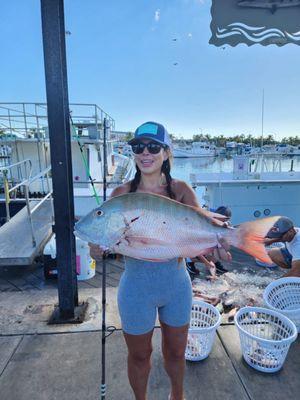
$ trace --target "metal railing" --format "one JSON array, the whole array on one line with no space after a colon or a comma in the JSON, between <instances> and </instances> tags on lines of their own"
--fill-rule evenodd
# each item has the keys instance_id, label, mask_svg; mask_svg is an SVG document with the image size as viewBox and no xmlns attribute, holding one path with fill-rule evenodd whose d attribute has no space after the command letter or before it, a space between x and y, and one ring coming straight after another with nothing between
<instances>
[{"instance_id":1,"label":"metal railing","mask_svg":"<svg viewBox=\"0 0 300 400\"><path fill-rule=\"evenodd\" d=\"M6 211L6 221L8 222L10 219L10 212L9 207L10 197L10 193L16 191L16 190L24 185L26 181L31 178L32 170L32 165L31 160L27 159L26 159L19 162L5 166L0 167L0 174L2 171L3 179L4 193L5 197ZM15 167L19 168L23 165L26 172L27 174L27 164L29 169L29 173L27 177L23 180L10 188L9 189L9 184L8 173ZM11 177L11 181L13 181L12 179Z\"/></svg>"},{"instance_id":2,"label":"metal railing","mask_svg":"<svg viewBox=\"0 0 300 400\"><path fill-rule=\"evenodd\" d=\"M33 177L31 177L32 173L32 165L31 160L27 159L17 163L6 166L0 168L0 172L4 173L3 174L4 182L4 188L6 211L6 221L8 222L10 219L10 213L9 204L11 199L10 194L19 188L23 187L25 197L27 212L31 229L32 243L35 248L36 245L36 240L33 226L32 215L46 200L50 199L51 202L52 216L53 219L54 212L52 199L52 195L53 191L50 187L49 174L51 167L50 166L39 173ZM29 188L32 183L38 179L43 178L46 176L47 185L48 193L42 198L38 202L34 207L30 208L30 202L38 200L30 198ZM22 164L29 164L29 173L27 177L20 182L10 188L9 185L9 181L7 177L8 171L11 171L12 168L20 166Z\"/></svg>"},{"instance_id":3,"label":"metal railing","mask_svg":"<svg viewBox=\"0 0 300 400\"><path fill-rule=\"evenodd\" d=\"M34 137L40 139L45 138L48 126L47 109L47 103L19 102L0 102L0 129L4 131L7 137L14 136L21 138L29 138ZM88 103L70 103L69 107L75 127L80 132L88 127L95 127L96 130L103 128L104 119L109 121L111 131L115 131L115 120L106 112L97 105Z\"/></svg>"},{"instance_id":4,"label":"metal railing","mask_svg":"<svg viewBox=\"0 0 300 400\"><path fill-rule=\"evenodd\" d=\"M33 177L34 178L29 179L25 182L24 183L25 195L27 211L29 219L31 229L32 241L34 248L36 245L36 241L34 233L32 218L32 214L48 199L50 199L51 208L52 212L52 217L53 219L54 211L52 199L52 195L53 191L50 187L49 177L49 173L51 169L51 165L49 167L45 169L38 174ZM29 187L34 181L35 181L40 178L44 178L46 176L47 185L48 193L41 199L39 201L31 210L30 206Z\"/></svg>"}]
</instances>

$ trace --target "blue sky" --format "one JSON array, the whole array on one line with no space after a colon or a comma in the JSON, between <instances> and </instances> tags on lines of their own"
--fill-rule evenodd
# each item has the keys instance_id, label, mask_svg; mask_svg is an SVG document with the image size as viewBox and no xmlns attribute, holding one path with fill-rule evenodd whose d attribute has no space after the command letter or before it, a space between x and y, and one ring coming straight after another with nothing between
<instances>
[{"instance_id":1,"label":"blue sky","mask_svg":"<svg viewBox=\"0 0 300 400\"><path fill-rule=\"evenodd\" d=\"M68 80L70 102L96 103L116 119L116 130L134 130L140 123L150 120L162 122L170 132L178 136L190 137L194 134L201 133L232 135L237 133L252 134L258 137L261 133L261 101L263 87L265 91L265 134L274 134L278 140L284 136L300 135L299 105L300 101L300 48L295 45L265 47L258 45L250 47L243 45L223 49L209 45L211 0L65 0L65 15L66 29L72 32L67 37ZM0 101L46 101L40 11L40 0L12 0L0 3L1 22L0 33L1 62L0 67Z\"/></svg>"}]
</instances>

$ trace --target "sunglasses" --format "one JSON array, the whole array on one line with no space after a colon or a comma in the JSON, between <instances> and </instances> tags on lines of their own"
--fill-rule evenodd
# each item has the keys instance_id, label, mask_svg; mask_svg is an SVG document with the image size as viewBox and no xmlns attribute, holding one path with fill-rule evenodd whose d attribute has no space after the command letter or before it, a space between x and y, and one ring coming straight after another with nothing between
<instances>
[{"instance_id":1,"label":"sunglasses","mask_svg":"<svg viewBox=\"0 0 300 400\"><path fill-rule=\"evenodd\" d=\"M166 146L158 143L152 142L146 144L145 143L141 143L133 144L132 146L132 150L134 154L142 154L146 147L150 154L158 154L161 150L163 147L165 150Z\"/></svg>"}]
</instances>

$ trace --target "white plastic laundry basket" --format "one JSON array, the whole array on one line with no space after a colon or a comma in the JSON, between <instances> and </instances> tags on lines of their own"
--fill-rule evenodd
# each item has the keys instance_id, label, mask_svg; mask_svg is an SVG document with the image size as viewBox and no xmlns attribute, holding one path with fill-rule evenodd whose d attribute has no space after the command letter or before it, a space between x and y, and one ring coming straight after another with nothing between
<instances>
[{"instance_id":1,"label":"white plastic laundry basket","mask_svg":"<svg viewBox=\"0 0 300 400\"><path fill-rule=\"evenodd\" d=\"M265 289L263 297L265 302L268 307L283 314L294 322L297 328L298 332L300 332L300 278L292 277L287 277L276 280L267 286Z\"/></svg>"},{"instance_id":2,"label":"white plastic laundry basket","mask_svg":"<svg viewBox=\"0 0 300 400\"><path fill-rule=\"evenodd\" d=\"M256 307L244 307L239 310L235 316L235 323L239 331L242 353L245 360L250 366L260 371L270 373L278 371L283 365L291 343L297 338L297 330L295 324L285 316L276 311L264 308Z\"/></svg>"},{"instance_id":3,"label":"white plastic laundry basket","mask_svg":"<svg viewBox=\"0 0 300 400\"><path fill-rule=\"evenodd\" d=\"M200 300L194 300L192 306L190 325L188 336L188 340L185 355L186 360L193 361L199 361L205 359L209 354L212 348L216 333L217 328L220 324L221 318L219 311L212 305Z\"/></svg>"}]
</instances>

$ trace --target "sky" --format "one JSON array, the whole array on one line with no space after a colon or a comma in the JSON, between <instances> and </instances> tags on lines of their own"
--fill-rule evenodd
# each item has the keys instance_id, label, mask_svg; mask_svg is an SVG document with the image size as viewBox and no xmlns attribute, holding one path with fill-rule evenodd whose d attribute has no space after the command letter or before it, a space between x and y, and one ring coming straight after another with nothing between
<instances>
[{"instance_id":1,"label":"sky","mask_svg":"<svg viewBox=\"0 0 300 400\"><path fill-rule=\"evenodd\" d=\"M300 115L299 111L300 95L300 50L298 46L291 44L282 47L257 45L220 48L209 45L211 16L210 12L211 0L65 0L65 27L71 34L66 36L69 102L96 103L116 120L116 130L133 132L140 123L151 120L163 123L169 132L179 137L191 138L195 134L225 135L246 134L261 136L262 93L264 89L265 95L264 122L264 135L272 134L278 140L286 136L300 135ZM46 102L41 23L40 0L11 0L0 2L0 47L1 51L0 74L0 102Z\"/></svg>"}]
</instances>

